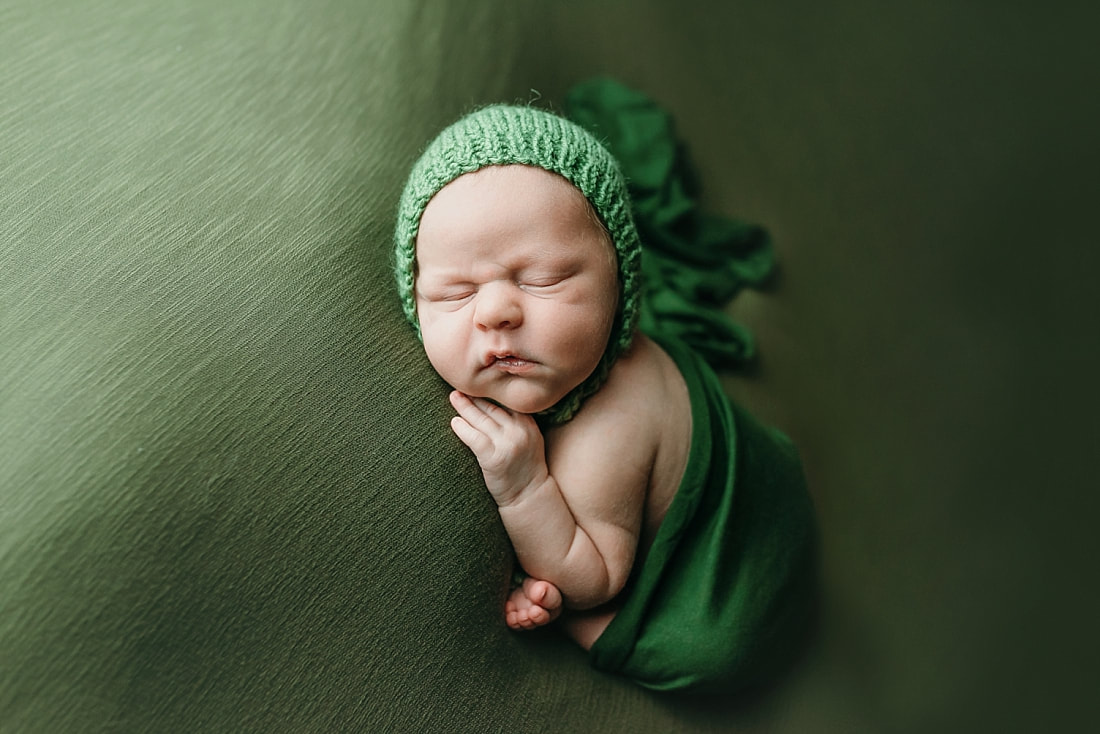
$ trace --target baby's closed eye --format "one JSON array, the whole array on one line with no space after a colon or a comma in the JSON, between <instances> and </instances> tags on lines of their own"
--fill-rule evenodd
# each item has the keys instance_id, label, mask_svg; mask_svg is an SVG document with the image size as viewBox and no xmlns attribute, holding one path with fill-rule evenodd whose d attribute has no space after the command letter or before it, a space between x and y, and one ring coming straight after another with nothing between
<instances>
[{"instance_id":1,"label":"baby's closed eye","mask_svg":"<svg viewBox=\"0 0 1100 734\"><path fill-rule=\"evenodd\" d=\"M530 291L539 292L551 292L567 283L573 273L565 272L555 272L551 273L524 275L519 283L520 287Z\"/></svg>"},{"instance_id":2,"label":"baby's closed eye","mask_svg":"<svg viewBox=\"0 0 1100 734\"><path fill-rule=\"evenodd\" d=\"M476 293L476 289L468 284L450 286L437 286L418 288L416 292L420 299L429 303L447 303L454 304L461 303L473 297Z\"/></svg>"}]
</instances>

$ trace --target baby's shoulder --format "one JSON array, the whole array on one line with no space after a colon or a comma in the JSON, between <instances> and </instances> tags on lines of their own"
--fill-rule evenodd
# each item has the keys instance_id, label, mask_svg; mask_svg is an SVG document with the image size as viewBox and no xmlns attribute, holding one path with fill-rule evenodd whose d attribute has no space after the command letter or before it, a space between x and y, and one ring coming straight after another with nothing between
<instances>
[{"instance_id":1,"label":"baby's shoulder","mask_svg":"<svg viewBox=\"0 0 1100 734\"><path fill-rule=\"evenodd\" d=\"M676 430L675 424L690 420L690 404L686 384L676 364L661 347L644 335L639 334L628 351L617 360L605 384L595 395L591 396L577 416L578 426L595 431L624 428L632 433L639 432L656 439L666 429Z\"/></svg>"},{"instance_id":2,"label":"baby's shoulder","mask_svg":"<svg viewBox=\"0 0 1100 734\"><path fill-rule=\"evenodd\" d=\"M687 389L682 374L673 359L653 340L642 334L637 334L631 348L616 363L602 392L610 399L633 405L640 412L654 411L658 416L666 411L670 401L676 401L687 396Z\"/></svg>"},{"instance_id":3,"label":"baby's shoulder","mask_svg":"<svg viewBox=\"0 0 1100 734\"><path fill-rule=\"evenodd\" d=\"M573 420L561 427L567 435L553 439L555 458L561 459L557 466L572 467L574 458L582 458L587 472L599 471L615 479L607 485L622 488L625 493L638 489L645 490L646 516L659 521L679 486L690 450L692 431L691 399L685 381L673 359L658 344L639 334L630 350L617 361L605 385L588 400Z\"/></svg>"},{"instance_id":4,"label":"baby's shoulder","mask_svg":"<svg viewBox=\"0 0 1100 734\"><path fill-rule=\"evenodd\" d=\"M691 406L687 387L675 363L659 346L640 334L631 349L618 360L603 387L588 399L572 420L546 433L548 464L561 485L590 487L594 476L602 489L596 493L606 501L629 502L636 500L645 502L646 516L652 519L661 517L679 486L690 446L692 425Z\"/></svg>"}]
</instances>

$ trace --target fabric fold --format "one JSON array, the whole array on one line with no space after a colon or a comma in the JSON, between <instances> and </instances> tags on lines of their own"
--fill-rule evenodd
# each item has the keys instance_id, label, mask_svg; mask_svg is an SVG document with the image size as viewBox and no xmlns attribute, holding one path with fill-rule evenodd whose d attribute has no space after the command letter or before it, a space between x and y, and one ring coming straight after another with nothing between
<instances>
[{"instance_id":1,"label":"fabric fold","mask_svg":"<svg viewBox=\"0 0 1100 734\"><path fill-rule=\"evenodd\" d=\"M775 263L771 239L764 228L741 220L704 213L698 205L698 181L670 115L645 94L606 77L581 82L567 93L564 105L567 116L596 135L617 159L631 194L635 221L643 246L642 271L645 282L639 324L643 333L672 335L688 344L716 369L737 368L753 358L756 350L752 334L725 313L724 308L742 288L762 285L773 271Z\"/></svg>"}]
</instances>

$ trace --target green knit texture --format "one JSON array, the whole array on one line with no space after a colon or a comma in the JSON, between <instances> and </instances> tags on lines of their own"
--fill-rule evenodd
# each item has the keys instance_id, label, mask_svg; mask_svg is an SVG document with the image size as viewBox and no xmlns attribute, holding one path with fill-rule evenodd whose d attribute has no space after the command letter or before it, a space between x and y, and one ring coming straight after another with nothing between
<instances>
[{"instance_id":1,"label":"green knit texture","mask_svg":"<svg viewBox=\"0 0 1100 734\"><path fill-rule=\"evenodd\" d=\"M447 127L431 142L412 169L400 201L395 234L395 275L404 313L420 337L414 290L416 271L416 241L421 217L430 199L447 184L462 175L488 166L518 164L535 166L562 175L582 192L606 227L616 251L619 269L619 307L604 355L591 375L539 418L548 424L560 424L574 417L586 398L602 387L616 359L629 348L637 322L641 295L641 247L631 211L628 189L615 159L599 141L580 126L555 114L529 106L495 105L477 110Z\"/></svg>"}]
</instances>

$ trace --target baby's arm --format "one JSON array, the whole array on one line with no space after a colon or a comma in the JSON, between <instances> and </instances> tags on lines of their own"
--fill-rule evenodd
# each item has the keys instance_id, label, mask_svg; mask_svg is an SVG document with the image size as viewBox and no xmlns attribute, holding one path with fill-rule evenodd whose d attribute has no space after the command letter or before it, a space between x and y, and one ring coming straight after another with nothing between
<instances>
[{"instance_id":1,"label":"baby's arm","mask_svg":"<svg viewBox=\"0 0 1100 734\"><path fill-rule=\"evenodd\" d=\"M627 581L638 542L645 492L644 473L638 471L635 482L623 483L601 471L600 463L579 459L587 471L582 475L577 472L565 491L548 469L543 436L533 418L455 391L450 398L459 415L452 419L452 429L477 457L488 488L495 501L520 562L528 574L556 585L569 607L588 608L611 600ZM588 439L589 451L606 454L608 448Z\"/></svg>"}]
</instances>

